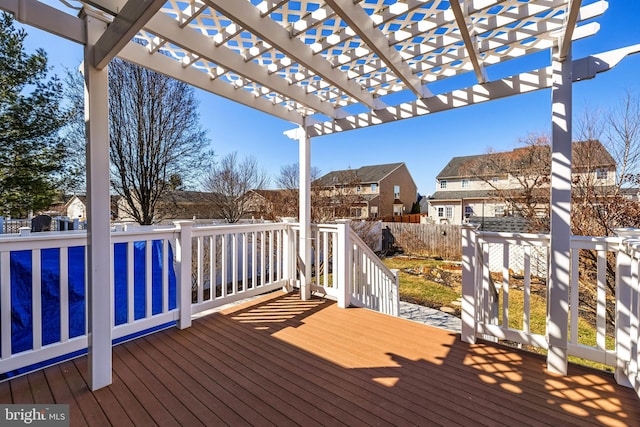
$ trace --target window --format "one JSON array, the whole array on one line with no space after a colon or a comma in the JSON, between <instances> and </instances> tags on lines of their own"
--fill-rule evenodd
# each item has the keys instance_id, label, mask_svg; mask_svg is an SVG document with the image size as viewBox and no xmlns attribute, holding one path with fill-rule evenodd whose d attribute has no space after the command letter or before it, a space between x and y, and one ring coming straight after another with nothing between
<instances>
[{"instance_id":1,"label":"window","mask_svg":"<svg viewBox=\"0 0 640 427\"><path fill-rule=\"evenodd\" d=\"M371 184L371 185L370 189L372 193L376 193L377 191L377 187L378 187L376 183L375 183Z\"/></svg>"},{"instance_id":2,"label":"window","mask_svg":"<svg viewBox=\"0 0 640 427\"><path fill-rule=\"evenodd\" d=\"M444 217L444 207L438 207L437 210L437 216L440 218Z\"/></svg>"},{"instance_id":3,"label":"window","mask_svg":"<svg viewBox=\"0 0 640 427\"><path fill-rule=\"evenodd\" d=\"M599 168L597 169L596 170L596 179L602 179L604 180L608 178L608 171L607 169Z\"/></svg>"},{"instance_id":4,"label":"window","mask_svg":"<svg viewBox=\"0 0 640 427\"><path fill-rule=\"evenodd\" d=\"M442 189L446 189L447 187L447 181L445 180L440 180L440 188Z\"/></svg>"},{"instance_id":5,"label":"window","mask_svg":"<svg viewBox=\"0 0 640 427\"><path fill-rule=\"evenodd\" d=\"M453 207L446 207L446 217L448 218L452 218L453 216Z\"/></svg>"},{"instance_id":6,"label":"window","mask_svg":"<svg viewBox=\"0 0 640 427\"><path fill-rule=\"evenodd\" d=\"M400 197L400 186L398 185L394 185L394 197L395 199L399 199Z\"/></svg>"},{"instance_id":7,"label":"window","mask_svg":"<svg viewBox=\"0 0 640 427\"><path fill-rule=\"evenodd\" d=\"M371 217L376 218L377 218L378 214L378 206L371 206L370 209Z\"/></svg>"},{"instance_id":8,"label":"window","mask_svg":"<svg viewBox=\"0 0 640 427\"><path fill-rule=\"evenodd\" d=\"M465 218L468 218L473 215L473 208L470 206L465 206Z\"/></svg>"},{"instance_id":9,"label":"window","mask_svg":"<svg viewBox=\"0 0 640 427\"><path fill-rule=\"evenodd\" d=\"M495 206L494 209L494 215L497 216L504 216L504 206Z\"/></svg>"},{"instance_id":10,"label":"window","mask_svg":"<svg viewBox=\"0 0 640 427\"><path fill-rule=\"evenodd\" d=\"M461 183L461 187L464 188L468 188L469 186L469 180L467 179L463 179Z\"/></svg>"},{"instance_id":11,"label":"window","mask_svg":"<svg viewBox=\"0 0 640 427\"><path fill-rule=\"evenodd\" d=\"M356 187L356 192L359 193L360 193L362 188L360 187L362 186L358 185Z\"/></svg>"},{"instance_id":12,"label":"window","mask_svg":"<svg viewBox=\"0 0 640 427\"><path fill-rule=\"evenodd\" d=\"M499 180L499 178L497 177L493 177L492 180L493 183L497 183Z\"/></svg>"}]
</instances>

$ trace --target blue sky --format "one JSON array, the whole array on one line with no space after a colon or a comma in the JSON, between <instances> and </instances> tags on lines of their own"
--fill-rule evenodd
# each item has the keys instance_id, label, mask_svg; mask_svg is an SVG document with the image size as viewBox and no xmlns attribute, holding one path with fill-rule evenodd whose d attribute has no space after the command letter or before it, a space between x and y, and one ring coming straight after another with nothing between
<instances>
[{"instance_id":1,"label":"blue sky","mask_svg":"<svg viewBox=\"0 0 640 427\"><path fill-rule=\"evenodd\" d=\"M551 116L550 89L437 114L312 139L312 164L325 173L336 169L356 168L366 165L399 162L406 162L421 194L432 194L436 187L435 177L452 157L485 153L490 148L497 151L509 150L519 145L517 140L533 132L549 132ZM297 142L284 137L283 132L295 126L289 123L202 91L196 90L200 105L199 112L202 124L211 139L211 147L219 157L234 151L255 156L273 180L278 174L281 166L297 162L298 156ZM573 85L574 121L588 108L607 109L618 103L627 90L640 94L640 53L623 60L617 67L590 80ZM612 0L604 15L598 19L601 29L595 36L574 43L573 53L574 59L640 42L640 0ZM82 48L77 45L27 26L27 51L40 47L48 53L50 64L59 75L64 75L64 68L78 68L82 59ZM542 54L532 59L540 67L548 64L548 54ZM492 68L487 72L492 79Z\"/></svg>"}]
</instances>

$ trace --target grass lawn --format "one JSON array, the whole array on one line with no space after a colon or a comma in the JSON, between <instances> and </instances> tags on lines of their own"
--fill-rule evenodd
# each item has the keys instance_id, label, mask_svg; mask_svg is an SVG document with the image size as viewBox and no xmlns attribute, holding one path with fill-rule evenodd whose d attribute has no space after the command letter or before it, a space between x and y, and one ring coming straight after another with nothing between
<instances>
[{"instance_id":1,"label":"grass lawn","mask_svg":"<svg viewBox=\"0 0 640 427\"><path fill-rule=\"evenodd\" d=\"M430 273L434 269L440 269L446 262L440 261L407 257L395 257L382 260L388 268L399 269L400 300L439 309L440 307L447 306L454 308L452 303L461 297L460 284L457 282L451 285L429 279L430 274L420 274L424 272Z\"/></svg>"},{"instance_id":2,"label":"grass lawn","mask_svg":"<svg viewBox=\"0 0 640 427\"><path fill-rule=\"evenodd\" d=\"M446 306L454 308L459 317L459 308L453 303L461 297L461 278L459 269L453 269L450 262L404 256L390 257L382 260L388 268L399 269L400 300L435 308ZM530 332L544 335L546 328L546 302L544 285L532 286L530 305ZM509 326L514 329L522 329L523 325L524 301L524 292L514 287L509 288ZM578 323L580 344L594 346L596 342L596 327L581 317ZM570 357L570 361L596 368L611 371L612 367L576 358ZM502 324L502 293L500 289L498 322ZM607 336L606 345L608 349L613 348L614 342L613 337ZM541 353L547 353L542 349L528 349Z\"/></svg>"}]
</instances>

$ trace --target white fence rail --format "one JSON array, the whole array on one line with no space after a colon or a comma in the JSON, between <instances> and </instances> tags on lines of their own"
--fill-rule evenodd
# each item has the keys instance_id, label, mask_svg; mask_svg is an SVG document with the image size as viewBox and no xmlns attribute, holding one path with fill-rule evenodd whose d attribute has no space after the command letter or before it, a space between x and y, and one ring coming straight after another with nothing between
<instances>
[{"instance_id":1,"label":"white fence rail","mask_svg":"<svg viewBox=\"0 0 640 427\"><path fill-rule=\"evenodd\" d=\"M544 349L548 348L548 333L545 322L533 323L532 319L548 317L546 301L548 296L547 282L549 235L478 232L466 227L463 231L463 340L472 341L477 337L492 340L503 340ZM618 380L639 390L638 371L638 309L639 305L638 278L640 259L640 241L625 240L621 237L576 237L572 237L569 294L569 330L567 348L570 355L615 367ZM595 331L595 340L582 336L583 324ZM519 254L515 264L512 259L514 253ZM541 259L547 264L540 268Z\"/></svg>"},{"instance_id":2,"label":"white fence rail","mask_svg":"<svg viewBox=\"0 0 640 427\"><path fill-rule=\"evenodd\" d=\"M628 233L636 237L623 240L620 245L617 262L618 275L616 279L616 352L617 356L616 377L618 382L632 387L640 397L640 255L640 231L636 230L635 232Z\"/></svg>"},{"instance_id":3,"label":"white fence rail","mask_svg":"<svg viewBox=\"0 0 640 427\"><path fill-rule=\"evenodd\" d=\"M352 253L349 264L352 268L352 287L351 300L352 304L395 316L399 316L399 293L398 270L389 270L369 247L356 233L352 231L350 235L351 241L347 247Z\"/></svg>"},{"instance_id":4,"label":"white fence rail","mask_svg":"<svg viewBox=\"0 0 640 427\"><path fill-rule=\"evenodd\" d=\"M288 225L284 223L269 223L271 224L219 225L193 228L192 233L193 242L192 275L192 314L207 310L232 302L272 290L289 286L290 282L290 261L288 257L290 242L290 233Z\"/></svg>"},{"instance_id":5,"label":"white fence rail","mask_svg":"<svg viewBox=\"0 0 640 427\"><path fill-rule=\"evenodd\" d=\"M351 221L343 220L335 224L312 225L311 230L312 249L311 288L312 292L336 299L339 306L344 307L351 305L368 308L385 314L399 316L399 288L397 271L391 271L384 265L376 255L351 227ZM299 226L295 224L294 229L296 242L299 231Z\"/></svg>"},{"instance_id":6,"label":"white fence rail","mask_svg":"<svg viewBox=\"0 0 640 427\"><path fill-rule=\"evenodd\" d=\"M112 257L111 274L111 307L111 339L116 341L177 322L180 328L189 327L192 315L235 301L280 288L291 289L299 277L296 268L297 225L286 223L220 225L193 227L192 221L178 221L174 227L141 227L133 225L116 226L111 234ZM37 364L86 349L88 344L86 259L87 236L85 231L29 233L27 229L23 235L0 235L0 376ZM397 279L350 229L349 223L313 226L313 265L312 286L315 291L336 297L343 308L352 299L354 303L397 316Z\"/></svg>"},{"instance_id":7,"label":"white fence rail","mask_svg":"<svg viewBox=\"0 0 640 427\"><path fill-rule=\"evenodd\" d=\"M4 236L0 238L0 374L82 350L87 346L86 232L74 232L60 233L40 233L29 236ZM169 258L169 242L175 238L174 230L145 230L144 232L112 233L112 244L115 262L119 264L118 270L111 269L115 292L111 304L113 313L112 338L116 339L176 320L175 304L170 304L169 268L173 260Z\"/></svg>"}]
</instances>

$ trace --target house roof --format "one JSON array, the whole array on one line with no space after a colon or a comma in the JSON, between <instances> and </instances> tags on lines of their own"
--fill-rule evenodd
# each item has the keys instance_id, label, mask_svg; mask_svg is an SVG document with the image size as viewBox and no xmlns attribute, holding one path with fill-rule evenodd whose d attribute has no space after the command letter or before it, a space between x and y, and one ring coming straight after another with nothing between
<instances>
[{"instance_id":1,"label":"house roof","mask_svg":"<svg viewBox=\"0 0 640 427\"><path fill-rule=\"evenodd\" d=\"M218 194L209 192L189 191L177 191L169 191L163 194L160 200L161 202L180 203L196 203L209 202L215 199Z\"/></svg>"},{"instance_id":2,"label":"house roof","mask_svg":"<svg viewBox=\"0 0 640 427\"><path fill-rule=\"evenodd\" d=\"M352 169L332 171L317 179L313 184L318 186L327 187L337 185L350 185L358 183L364 184L371 183L377 183L396 170L400 167L406 165L402 162L398 163L394 163L377 165L363 166L357 169Z\"/></svg>"},{"instance_id":3,"label":"house roof","mask_svg":"<svg viewBox=\"0 0 640 427\"><path fill-rule=\"evenodd\" d=\"M290 191L299 191L296 189L292 190L286 189L254 189L256 190L251 190L248 192L252 192L257 194L263 197L268 198L280 195L285 194Z\"/></svg>"},{"instance_id":4,"label":"house roof","mask_svg":"<svg viewBox=\"0 0 640 427\"><path fill-rule=\"evenodd\" d=\"M588 167L594 168L601 167L615 168L616 162L599 140L590 140L588 141L575 141L572 146L573 168L578 169ZM491 157L505 157L510 156L517 157L518 153L530 147L522 147L506 152L501 152L467 156L453 157L437 176L436 179L451 179L468 177L478 173L471 174L469 171L474 169L472 165L481 163L483 159ZM495 171L491 171L491 175L495 175ZM544 147L550 150L549 146Z\"/></svg>"},{"instance_id":5,"label":"house roof","mask_svg":"<svg viewBox=\"0 0 640 427\"><path fill-rule=\"evenodd\" d=\"M83 204L86 206L87 204L87 196L85 195L81 195L73 194L75 195L65 196L64 195L64 199L66 199L66 201L63 206L66 210L74 200L77 199ZM118 200L120 199L120 195L111 195L110 198L110 202L112 207L117 204Z\"/></svg>"}]
</instances>

